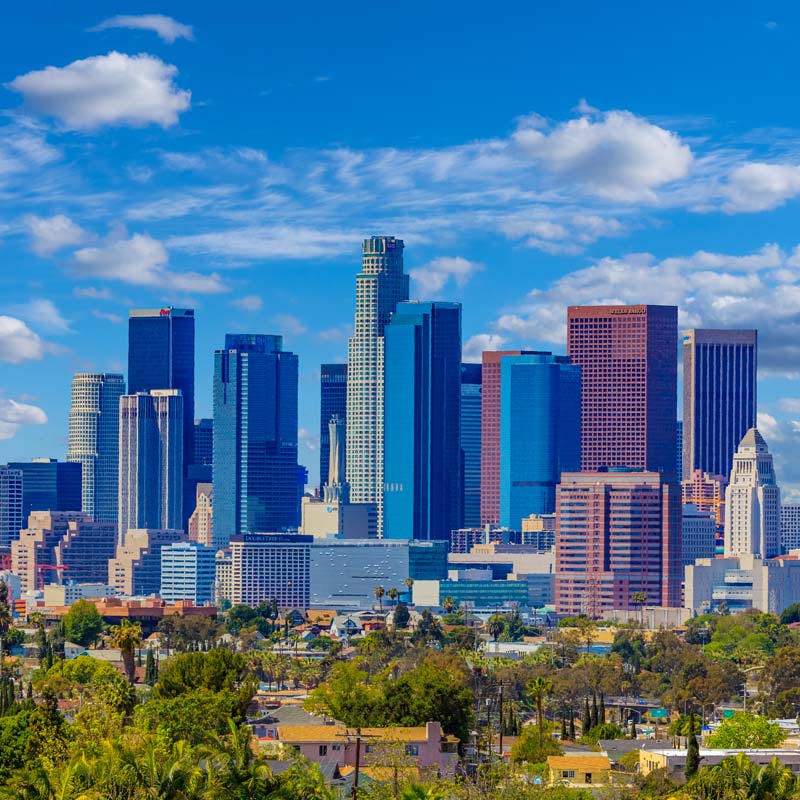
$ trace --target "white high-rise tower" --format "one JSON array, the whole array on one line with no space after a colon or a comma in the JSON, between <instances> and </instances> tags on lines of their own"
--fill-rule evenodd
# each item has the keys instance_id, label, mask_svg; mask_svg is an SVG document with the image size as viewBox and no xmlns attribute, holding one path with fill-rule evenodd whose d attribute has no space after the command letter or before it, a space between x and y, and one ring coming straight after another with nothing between
<instances>
[{"instance_id":1,"label":"white high-rise tower","mask_svg":"<svg viewBox=\"0 0 800 800\"><path fill-rule=\"evenodd\" d=\"M403 271L403 241L389 236L374 236L364 241L362 269L356 280L356 308L354 334L349 340L348 355L346 447L347 457L346 471L351 503L376 503L378 508L379 534L382 517L383 484L384 344L384 330L399 302L409 300L409 278Z\"/></svg>"},{"instance_id":2,"label":"white high-rise tower","mask_svg":"<svg viewBox=\"0 0 800 800\"><path fill-rule=\"evenodd\" d=\"M726 558L744 555L752 555L765 560L780 554L780 490L777 484L772 458L765 441L756 428L750 428L744 436L733 459L733 465L726 493L724 554Z\"/></svg>"},{"instance_id":3,"label":"white high-rise tower","mask_svg":"<svg viewBox=\"0 0 800 800\"><path fill-rule=\"evenodd\" d=\"M95 522L118 522L119 407L119 399L125 392L125 382L122 374L96 373L75 373L72 383L67 461L82 463L82 511L88 514Z\"/></svg>"}]
</instances>

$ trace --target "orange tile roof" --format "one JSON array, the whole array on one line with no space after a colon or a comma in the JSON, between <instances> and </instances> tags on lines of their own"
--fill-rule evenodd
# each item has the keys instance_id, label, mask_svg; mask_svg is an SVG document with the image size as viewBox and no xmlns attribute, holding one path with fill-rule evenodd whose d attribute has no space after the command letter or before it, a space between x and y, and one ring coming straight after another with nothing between
<instances>
[{"instance_id":1,"label":"orange tile roof","mask_svg":"<svg viewBox=\"0 0 800 800\"><path fill-rule=\"evenodd\" d=\"M354 740L358 734L356 728L347 728L342 725L283 725L277 728L278 737L282 742L293 743L341 742L347 739ZM406 742L427 741L427 729L423 727L374 727L372 728L362 728L360 734L363 740L401 741Z\"/></svg>"}]
</instances>

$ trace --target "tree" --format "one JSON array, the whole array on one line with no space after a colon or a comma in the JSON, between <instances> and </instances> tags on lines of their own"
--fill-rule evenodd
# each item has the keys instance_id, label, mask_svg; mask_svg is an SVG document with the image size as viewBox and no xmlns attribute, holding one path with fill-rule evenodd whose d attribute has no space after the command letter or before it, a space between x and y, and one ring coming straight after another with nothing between
<instances>
[{"instance_id":1,"label":"tree","mask_svg":"<svg viewBox=\"0 0 800 800\"><path fill-rule=\"evenodd\" d=\"M569 740L574 742L576 740L576 736L574 720L574 711L570 708L569 726L568 737L569 735Z\"/></svg>"},{"instance_id":2,"label":"tree","mask_svg":"<svg viewBox=\"0 0 800 800\"><path fill-rule=\"evenodd\" d=\"M687 780L691 779L697 772L699 768L700 758L699 746L697 738L694 732L694 714L691 714L689 726L690 732L688 739L685 769L685 775Z\"/></svg>"},{"instance_id":3,"label":"tree","mask_svg":"<svg viewBox=\"0 0 800 800\"><path fill-rule=\"evenodd\" d=\"M409 593L411 592L414 583L414 579L410 578L412 577L407 577L404 581L404 583Z\"/></svg>"},{"instance_id":4,"label":"tree","mask_svg":"<svg viewBox=\"0 0 800 800\"><path fill-rule=\"evenodd\" d=\"M736 712L734 717L723 720L719 727L707 740L707 747L714 749L727 749L770 748L775 747L783 741L785 734L777 723L769 723L767 719L749 712Z\"/></svg>"},{"instance_id":5,"label":"tree","mask_svg":"<svg viewBox=\"0 0 800 800\"><path fill-rule=\"evenodd\" d=\"M639 607L640 619L640 623L644 625L643 614L643 609L647 602L647 594L643 591L637 591L632 593L631 598L631 602Z\"/></svg>"},{"instance_id":6,"label":"tree","mask_svg":"<svg viewBox=\"0 0 800 800\"><path fill-rule=\"evenodd\" d=\"M782 611L780 618L780 622L787 625L796 622L800 622L800 603L794 603Z\"/></svg>"},{"instance_id":7,"label":"tree","mask_svg":"<svg viewBox=\"0 0 800 800\"><path fill-rule=\"evenodd\" d=\"M392 587L388 590L387 594L392 603L392 604L396 604L399 593L396 587Z\"/></svg>"},{"instance_id":8,"label":"tree","mask_svg":"<svg viewBox=\"0 0 800 800\"><path fill-rule=\"evenodd\" d=\"M456 606L456 602L453 597L448 595L441 601L442 608L447 614L452 613Z\"/></svg>"},{"instance_id":9,"label":"tree","mask_svg":"<svg viewBox=\"0 0 800 800\"><path fill-rule=\"evenodd\" d=\"M394 625L396 629L403 629L407 628L410 621L410 613L408 607L405 603L398 603L395 608L394 615Z\"/></svg>"},{"instance_id":10,"label":"tree","mask_svg":"<svg viewBox=\"0 0 800 800\"><path fill-rule=\"evenodd\" d=\"M598 711L598 724L604 724L606 720L604 694L601 690Z\"/></svg>"},{"instance_id":11,"label":"tree","mask_svg":"<svg viewBox=\"0 0 800 800\"><path fill-rule=\"evenodd\" d=\"M599 716L599 712L597 704L597 698L596 693L592 692L592 697L591 720L591 727L593 728L600 724Z\"/></svg>"},{"instance_id":12,"label":"tree","mask_svg":"<svg viewBox=\"0 0 800 800\"><path fill-rule=\"evenodd\" d=\"M4 647L4 643L11 625L12 618L8 594L8 589L5 581L0 580L0 677L3 673Z\"/></svg>"},{"instance_id":13,"label":"tree","mask_svg":"<svg viewBox=\"0 0 800 800\"><path fill-rule=\"evenodd\" d=\"M147 685L154 686L157 680L158 674L158 670L155 662L155 658L152 649L148 647L145 668L145 676L144 680Z\"/></svg>"},{"instance_id":14,"label":"tree","mask_svg":"<svg viewBox=\"0 0 800 800\"><path fill-rule=\"evenodd\" d=\"M109 633L109 640L113 646L120 649L124 668L126 676L131 684L134 682L135 670L134 656L136 648L142 644L142 628L139 622L132 623L124 618L119 625L112 626Z\"/></svg>"},{"instance_id":15,"label":"tree","mask_svg":"<svg viewBox=\"0 0 800 800\"><path fill-rule=\"evenodd\" d=\"M540 739L540 733L532 726L524 727L518 740L512 747L511 757L514 762L526 762L530 764L539 764L546 761L547 757L551 755L561 755L562 749L552 737L551 732L552 725L548 722L545 728L547 735Z\"/></svg>"},{"instance_id":16,"label":"tree","mask_svg":"<svg viewBox=\"0 0 800 800\"><path fill-rule=\"evenodd\" d=\"M631 740L635 740L638 736L636 727L634 715L631 715L630 720L630 725L629 736Z\"/></svg>"},{"instance_id":17,"label":"tree","mask_svg":"<svg viewBox=\"0 0 800 800\"><path fill-rule=\"evenodd\" d=\"M375 597L379 602L379 606L381 614L382 612L382 599L385 593L385 589L381 586L377 586L374 590Z\"/></svg>"},{"instance_id":18,"label":"tree","mask_svg":"<svg viewBox=\"0 0 800 800\"><path fill-rule=\"evenodd\" d=\"M64 632L66 639L82 646L87 647L93 643L105 626L102 618L94 604L87 600L82 599L75 602L63 618Z\"/></svg>"},{"instance_id":19,"label":"tree","mask_svg":"<svg viewBox=\"0 0 800 800\"><path fill-rule=\"evenodd\" d=\"M533 699L536 705L537 713L537 722L539 738L539 749L541 750L543 746L543 726L544 722L543 711L544 700L552 689L552 681L540 676L529 682L527 689L528 693Z\"/></svg>"},{"instance_id":20,"label":"tree","mask_svg":"<svg viewBox=\"0 0 800 800\"><path fill-rule=\"evenodd\" d=\"M506 619L504 615L497 613L490 616L486 624L486 629L493 639L496 642L503 631L506 623Z\"/></svg>"},{"instance_id":21,"label":"tree","mask_svg":"<svg viewBox=\"0 0 800 800\"><path fill-rule=\"evenodd\" d=\"M584 698L585 700L584 712L582 722L582 736L586 736L591 728L592 726L591 714L589 705L588 696Z\"/></svg>"}]
</instances>

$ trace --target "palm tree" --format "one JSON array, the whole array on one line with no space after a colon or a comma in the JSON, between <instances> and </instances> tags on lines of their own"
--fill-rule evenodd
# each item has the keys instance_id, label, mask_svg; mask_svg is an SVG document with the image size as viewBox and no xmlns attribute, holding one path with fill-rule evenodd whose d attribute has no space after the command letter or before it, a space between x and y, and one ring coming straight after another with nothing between
<instances>
[{"instance_id":1,"label":"palm tree","mask_svg":"<svg viewBox=\"0 0 800 800\"><path fill-rule=\"evenodd\" d=\"M442 601L442 607L445 612L449 614L454 610L456 606L456 602L452 596L446 596Z\"/></svg>"},{"instance_id":2,"label":"palm tree","mask_svg":"<svg viewBox=\"0 0 800 800\"><path fill-rule=\"evenodd\" d=\"M382 614L382 599L385 594L385 589L381 586L377 586L374 590L375 597L378 599L380 607L380 611Z\"/></svg>"},{"instance_id":3,"label":"palm tree","mask_svg":"<svg viewBox=\"0 0 800 800\"><path fill-rule=\"evenodd\" d=\"M552 689L552 681L541 676L539 676L529 682L527 688L528 694L533 697L536 704L537 712L538 735L539 747L540 753L543 746L543 707L544 699Z\"/></svg>"},{"instance_id":4,"label":"palm tree","mask_svg":"<svg viewBox=\"0 0 800 800\"><path fill-rule=\"evenodd\" d=\"M412 586L413 588L414 581L412 578L408 577L404 580L404 583L408 591L411 592Z\"/></svg>"},{"instance_id":5,"label":"palm tree","mask_svg":"<svg viewBox=\"0 0 800 800\"><path fill-rule=\"evenodd\" d=\"M642 591L637 591L632 593L631 598L632 603L639 606L640 618L640 623L643 627L643 610L644 606L647 602L647 596L646 592Z\"/></svg>"},{"instance_id":6,"label":"palm tree","mask_svg":"<svg viewBox=\"0 0 800 800\"><path fill-rule=\"evenodd\" d=\"M399 593L397 588L393 587L388 590L387 594L393 604L396 604Z\"/></svg>"},{"instance_id":7,"label":"palm tree","mask_svg":"<svg viewBox=\"0 0 800 800\"><path fill-rule=\"evenodd\" d=\"M119 625L112 626L109 633L109 640L112 646L120 649L125 673L130 683L134 683L135 667L134 655L136 648L142 644L142 628L139 622L132 623L124 618Z\"/></svg>"},{"instance_id":8,"label":"palm tree","mask_svg":"<svg viewBox=\"0 0 800 800\"><path fill-rule=\"evenodd\" d=\"M506 618L501 614L495 612L487 621L487 630L496 643L505 626Z\"/></svg>"}]
</instances>

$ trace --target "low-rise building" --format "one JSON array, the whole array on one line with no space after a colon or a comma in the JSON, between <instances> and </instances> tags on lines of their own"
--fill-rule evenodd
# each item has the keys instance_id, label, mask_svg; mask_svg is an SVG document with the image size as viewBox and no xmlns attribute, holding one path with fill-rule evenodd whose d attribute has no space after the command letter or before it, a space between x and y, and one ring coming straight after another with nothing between
<instances>
[{"instance_id":1,"label":"low-rise building","mask_svg":"<svg viewBox=\"0 0 800 800\"><path fill-rule=\"evenodd\" d=\"M334 763L340 767L355 766L357 749L360 767L390 767L417 768L430 771L431 775L450 775L454 773L458 758L458 741L456 737L443 735L439 721L432 721L421 727L364 728L357 730L340 724L326 725L282 725L277 729L278 740L284 749L301 755L309 760L322 765Z\"/></svg>"},{"instance_id":2,"label":"low-rise building","mask_svg":"<svg viewBox=\"0 0 800 800\"><path fill-rule=\"evenodd\" d=\"M548 756L547 761L550 785L566 785L574 787L589 787L609 783L611 772L611 761L606 755L594 754L567 754L559 756Z\"/></svg>"},{"instance_id":3,"label":"low-rise building","mask_svg":"<svg viewBox=\"0 0 800 800\"><path fill-rule=\"evenodd\" d=\"M715 766L726 758L743 754L754 763L760 766L768 765L776 757L784 767L788 767L795 773L800 772L800 751L783 749L710 749L700 748L700 766L705 767ZM639 761L641 775L645 776L657 769L664 769L670 779L680 781L684 780L687 750L681 749L671 749L641 750Z\"/></svg>"},{"instance_id":4,"label":"low-rise building","mask_svg":"<svg viewBox=\"0 0 800 800\"><path fill-rule=\"evenodd\" d=\"M161 578L160 597L166 601L189 600L198 605L212 601L214 593L216 554L214 548L193 542L178 542L161 547Z\"/></svg>"},{"instance_id":5,"label":"low-rise building","mask_svg":"<svg viewBox=\"0 0 800 800\"><path fill-rule=\"evenodd\" d=\"M131 596L144 596L157 595L161 587L161 546L187 540L182 530L172 529L129 529L125 535L124 542L117 547L115 556L107 562L108 581L120 595Z\"/></svg>"},{"instance_id":6,"label":"low-rise building","mask_svg":"<svg viewBox=\"0 0 800 800\"><path fill-rule=\"evenodd\" d=\"M700 559L685 568L685 606L698 613L706 613L717 610L723 602L729 611L736 612L752 608L765 612L779 614L800 597L800 550L786 555L765 559L746 554L731 558Z\"/></svg>"}]
</instances>

